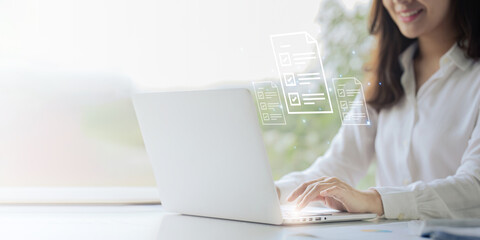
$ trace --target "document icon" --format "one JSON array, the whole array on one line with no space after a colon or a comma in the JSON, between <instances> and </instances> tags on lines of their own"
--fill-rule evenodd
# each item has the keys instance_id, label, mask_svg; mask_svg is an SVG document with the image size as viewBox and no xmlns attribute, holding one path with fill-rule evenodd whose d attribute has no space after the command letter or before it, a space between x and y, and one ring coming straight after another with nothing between
<instances>
[{"instance_id":1,"label":"document icon","mask_svg":"<svg viewBox=\"0 0 480 240\"><path fill-rule=\"evenodd\" d=\"M343 125L369 125L370 121L369 118L362 84L359 80L353 77L348 77L346 78L333 78L333 83L336 95L336 98L341 119Z\"/></svg>"},{"instance_id":2,"label":"document icon","mask_svg":"<svg viewBox=\"0 0 480 240\"><path fill-rule=\"evenodd\" d=\"M263 125L286 125L286 121L282 104L280 99L279 88L276 84L271 81L267 81L265 82L252 82L254 91L257 101L259 111Z\"/></svg>"},{"instance_id":3,"label":"document icon","mask_svg":"<svg viewBox=\"0 0 480 240\"><path fill-rule=\"evenodd\" d=\"M318 45L316 39L306 32L299 32L293 33L274 35L271 36L271 41L276 61L277 68L280 76L283 93L288 114L312 114L333 113L331 102ZM318 72L303 72L307 66L313 64Z\"/></svg>"}]
</instances>

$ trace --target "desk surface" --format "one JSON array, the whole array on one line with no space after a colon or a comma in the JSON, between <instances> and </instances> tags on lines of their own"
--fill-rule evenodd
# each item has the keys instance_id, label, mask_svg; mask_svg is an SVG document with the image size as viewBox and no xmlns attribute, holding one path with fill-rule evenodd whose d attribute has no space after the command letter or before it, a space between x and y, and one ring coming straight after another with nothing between
<instances>
[{"instance_id":1,"label":"desk surface","mask_svg":"<svg viewBox=\"0 0 480 240\"><path fill-rule=\"evenodd\" d=\"M166 212L158 205L93 206L16 206L2 205L0 209L0 239L71 239L86 239L119 240L126 239L151 240L155 239L182 240L192 239L199 240L303 240L326 239L422 239L409 233L407 222L377 221L365 221L334 223L326 223L298 226L278 226L186 216Z\"/></svg>"}]
</instances>

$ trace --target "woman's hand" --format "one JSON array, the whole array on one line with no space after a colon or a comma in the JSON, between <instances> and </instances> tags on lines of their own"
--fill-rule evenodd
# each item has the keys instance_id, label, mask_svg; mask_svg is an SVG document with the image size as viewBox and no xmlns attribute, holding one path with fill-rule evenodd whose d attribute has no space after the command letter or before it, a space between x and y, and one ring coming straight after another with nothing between
<instances>
[{"instance_id":1,"label":"woman's hand","mask_svg":"<svg viewBox=\"0 0 480 240\"><path fill-rule=\"evenodd\" d=\"M367 212L375 213L380 216L383 215L383 207L381 198L379 194L376 190L371 189L364 191L357 190L349 185L338 179L333 177L323 177L312 181L306 182L293 191L287 199L290 202L297 200L297 210L300 210L307 206L311 201L323 201L325 205L331 208L343 211L354 212L358 213Z\"/></svg>"}]
</instances>

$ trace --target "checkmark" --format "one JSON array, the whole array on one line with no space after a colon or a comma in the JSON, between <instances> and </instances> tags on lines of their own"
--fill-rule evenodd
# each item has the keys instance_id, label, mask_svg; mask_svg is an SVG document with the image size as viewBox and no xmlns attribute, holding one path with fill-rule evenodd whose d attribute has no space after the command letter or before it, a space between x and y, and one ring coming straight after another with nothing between
<instances>
[{"instance_id":1,"label":"checkmark","mask_svg":"<svg viewBox=\"0 0 480 240\"><path fill-rule=\"evenodd\" d=\"M299 97L299 93L295 92L293 93L288 93L288 95L289 101L291 106L300 106L301 104Z\"/></svg>"},{"instance_id":2,"label":"checkmark","mask_svg":"<svg viewBox=\"0 0 480 240\"><path fill-rule=\"evenodd\" d=\"M262 92L258 92L258 99L264 99L264 93Z\"/></svg>"},{"instance_id":3,"label":"checkmark","mask_svg":"<svg viewBox=\"0 0 480 240\"><path fill-rule=\"evenodd\" d=\"M260 104L261 108L261 110L267 110L267 106L265 102L261 102Z\"/></svg>"},{"instance_id":4,"label":"checkmark","mask_svg":"<svg viewBox=\"0 0 480 240\"><path fill-rule=\"evenodd\" d=\"M340 105L342 109L346 110L348 107L347 101L340 101Z\"/></svg>"},{"instance_id":5,"label":"checkmark","mask_svg":"<svg viewBox=\"0 0 480 240\"><path fill-rule=\"evenodd\" d=\"M285 85L288 86L296 86L295 76L294 73L285 73L283 74Z\"/></svg>"},{"instance_id":6,"label":"checkmark","mask_svg":"<svg viewBox=\"0 0 480 240\"><path fill-rule=\"evenodd\" d=\"M281 66L290 66L291 64L290 54L288 53L280 53L279 56Z\"/></svg>"},{"instance_id":7,"label":"checkmark","mask_svg":"<svg viewBox=\"0 0 480 240\"><path fill-rule=\"evenodd\" d=\"M269 114L267 113L263 113L262 118L263 116L263 119L268 121L269 120L270 120Z\"/></svg>"}]
</instances>

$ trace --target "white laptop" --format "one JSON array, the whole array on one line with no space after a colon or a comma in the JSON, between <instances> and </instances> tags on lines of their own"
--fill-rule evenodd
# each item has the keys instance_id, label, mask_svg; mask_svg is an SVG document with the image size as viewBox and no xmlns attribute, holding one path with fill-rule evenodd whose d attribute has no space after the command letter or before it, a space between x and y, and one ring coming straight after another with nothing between
<instances>
[{"instance_id":1,"label":"white laptop","mask_svg":"<svg viewBox=\"0 0 480 240\"><path fill-rule=\"evenodd\" d=\"M223 89L217 90L178 92L146 93L135 95L133 101L147 152L151 160L159 191L161 200L165 210L184 214L280 225L281 224L299 224L317 222L348 221L375 218L376 214L353 214L329 210L325 211L313 211L308 209L296 214L282 212L273 181L255 105L251 93L246 89Z\"/></svg>"}]
</instances>

